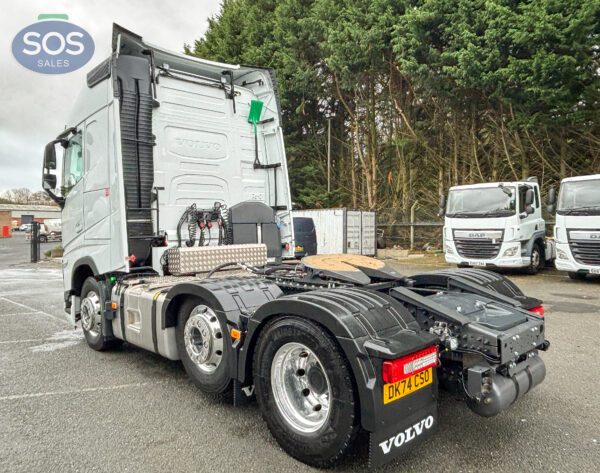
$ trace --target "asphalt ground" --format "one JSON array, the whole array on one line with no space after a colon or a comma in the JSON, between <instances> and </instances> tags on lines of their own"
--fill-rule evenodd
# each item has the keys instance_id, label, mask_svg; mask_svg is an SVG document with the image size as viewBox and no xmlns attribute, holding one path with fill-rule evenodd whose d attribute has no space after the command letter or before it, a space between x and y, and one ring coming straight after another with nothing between
<instances>
[{"instance_id":1,"label":"asphalt ground","mask_svg":"<svg viewBox=\"0 0 600 473\"><path fill-rule=\"evenodd\" d=\"M179 362L171 362L126 344L114 352L99 353L88 348L79 329L74 331L67 325L62 308L62 282L58 267L13 263L17 260L28 261L28 255L17 239L0 241L0 423L0 471L13 472L61 471L228 472L236 470L262 472L317 471L289 457L273 440L255 404L238 409L222 398L207 396L192 386ZM575 282L556 272L548 270L537 276L510 275L527 293L545 300L548 339L552 342L551 350L542 354L547 366L547 380L496 418L484 419L472 413L465 404L449 394L443 394L440 401L440 429L426 442L411 450L406 456L376 471L388 472L421 471L468 472L595 472L600 464L600 364L597 357L600 334L600 281ZM334 471L367 472L366 447L360 445ZM411 263L397 266L407 274L434 269L434 265Z\"/></svg>"}]
</instances>

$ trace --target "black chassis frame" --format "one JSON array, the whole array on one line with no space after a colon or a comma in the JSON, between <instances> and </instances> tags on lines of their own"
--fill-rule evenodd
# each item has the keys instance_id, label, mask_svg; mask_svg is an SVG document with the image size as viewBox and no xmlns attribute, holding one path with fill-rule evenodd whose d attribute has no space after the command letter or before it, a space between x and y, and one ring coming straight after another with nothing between
<instances>
[{"instance_id":1,"label":"black chassis frame","mask_svg":"<svg viewBox=\"0 0 600 473\"><path fill-rule=\"evenodd\" d=\"M426 294L433 289L478 294L504 304L528 315L527 327L517 326L515 330L526 335L530 325L543 326L543 320L527 311L540 304L539 300L525 297L517 287L504 277L483 270L443 270L409 277L377 281L361 288L341 281L321 281L317 275L305 275L301 278L269 275L200 280L178 283L167 292L160 319L161 328L176 326L179 308L187 297L197 297L210 304L226 327L240 330L243 336L236 341L227 336L229 373L233 382L235 404L245 404L252 394L252 362L257 339L262 329L269 320L280 315L293 315L310 320L324 327L337 341L347 357L352 370L359 399L361 427L369 434L369 465L375 467L386 463L431 435L437 427L437 403L438 381L435 369L431 385L395 402L383 404L382 364L386 360L395 359L442 342L428 330L433 320L446 320L459 335L465 351L484 354L497 359L497 365L509 362L510 357L506 353L530 351L534 343L542 349L546 349L542 333L514 342L512 333L499 334L485 329L427 299ZM508 351L501 347L505 341L513 342Z\"/></svg>"}]
</instances>

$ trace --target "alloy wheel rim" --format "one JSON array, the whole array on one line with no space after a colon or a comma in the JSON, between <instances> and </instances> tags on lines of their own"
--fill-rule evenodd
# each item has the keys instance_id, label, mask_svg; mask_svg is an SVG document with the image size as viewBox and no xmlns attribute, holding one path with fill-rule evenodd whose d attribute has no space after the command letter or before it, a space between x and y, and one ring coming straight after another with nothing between
<instances>
[{"instance_id":1,"label":"alloy wheel rim","mask_svg":"<svg viewBox=\"0 0 600 473\"><path fill-rule=\"evenodd\" d=\"M192 310L184 328L184 342L185 348L191 360L198 368L206 373L211 373L215 371L221 363L223 355L223 335L220 324L216 315L212 309L204 305L198 305Z\"/></svg>"},{"instance_id":2,"label":"alloy wheel rim","mask_svg":"<svg viewBox=\"0 0 600 473\"><path fill-rule=\"evenodd\" d=\"M279 410L285 421L294 429L303 433L310 433L319 430L328 420L330 413L330 403L332 398L330 382L321 362L314 352L304 345L299 343L291 342L280 347L274 356L271 367L271 382L274 399Z\"/></svg>"}]
</instances>

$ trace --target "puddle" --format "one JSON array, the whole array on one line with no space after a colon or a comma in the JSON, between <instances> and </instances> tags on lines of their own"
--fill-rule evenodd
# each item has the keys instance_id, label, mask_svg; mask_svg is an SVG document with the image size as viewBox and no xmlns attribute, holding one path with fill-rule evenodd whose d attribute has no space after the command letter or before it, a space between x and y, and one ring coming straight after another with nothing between
<instances>
[{"instance_id":1,"label":"puddle","mask_svg":"<svg viewBox=\"0 0 600 473\"><path fill-rule=\"evenodd\" d=\"M64 330L56 333L47 339L43 344L31 347L30 350L34 352L51 352L76 345L80 343L84 340L84 336L82 330Z\"/></svg>"},{"instance_id":2,"label":"puddle","mask_svg":"<svg viewBox=\"0 0 600 473\"><path fill-rule=\"evenodd\" d=\"M600 312L598 305L592 304L581 303L573 302L565 302L553 301L547 300L544 305L547 305L552 312L558 312L578 314L587 313L596 313Z\"/></svg>"},{"instance_id":3,"label":"puddle","mask_svg":"<svg viewBox=\"0 0 600 473\"><path fill-rule=\"evenodd\" d=\"M575 294L569 293L551 293L551 295L561 297L572 299L587 300L597 300L598 298L594 296L584 295Z\"/></svg>"}]
</instances>

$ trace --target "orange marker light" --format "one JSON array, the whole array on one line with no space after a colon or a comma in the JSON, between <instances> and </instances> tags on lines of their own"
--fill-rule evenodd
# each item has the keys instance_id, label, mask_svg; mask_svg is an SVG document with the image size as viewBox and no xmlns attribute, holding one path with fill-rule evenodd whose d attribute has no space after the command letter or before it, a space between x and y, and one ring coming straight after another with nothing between
<instances>
[{"instance_id":1,"label":"orange marker light","mask_svg":"<svg viewBox=\"0 0 600 473\"><path fill-rule=\"evenodd\" d=\"M238 340L240 339L242 334L240 330L232 328L230 331L230 335L233 340Z\"/></svg>"},{"instance_id":2,"label":"orange marker light","mask_svg":"<svg viewBox=\"0 0 600 473\"><path fill-rule=\"evenodd\" d=\"M113 310L117 310L117 308L118 306L116 302L112 302L111 305L111 309Z\"/></svg>"}]
</instances>

